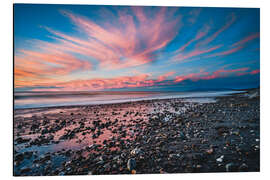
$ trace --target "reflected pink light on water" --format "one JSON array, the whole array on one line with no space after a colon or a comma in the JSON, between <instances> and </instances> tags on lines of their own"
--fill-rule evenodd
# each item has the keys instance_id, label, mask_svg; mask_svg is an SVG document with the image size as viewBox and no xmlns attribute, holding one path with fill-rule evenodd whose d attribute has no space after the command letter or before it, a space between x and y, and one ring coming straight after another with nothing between
<instances>
[{"instance_id":1,"label":"reflected pink light on water","mask_svg":"<svg viewBox=\"0 0 270 180\"><path fill-rule=\"evenodd\" d=\"M103 141L106 140L111 139L112 137L116 138L120 136L117 128L121 127L126 130L127 134L123 139L129 139L131 140L135 138L137 133L133 131L132 127L136 126L136 119L142 119L145 123L148 119L146 114L150 112L152 108L143 104L141 105L135 105L131 104L127 105L120 105L120 107L116 105L108 105L103 107L95 106L90 107L87 109L81 108L79 112L78 108L55 108L41 111L42 113L33 115L32 111L26 109L18 110L18 112L26 112L25 116L18 116L18 118L24 118L21 120L26 121L29 119L33 119L32 116L28 116L29 114L35 116L37 120L41 119L45 116L50 119L50 123L49 127L54 126L53 122L58 119L61 121L65 119L67 122L67 126L53 133L54 138L52 140L60 142L56 144L52 144L48 145L48 149L53 152L61 151L63 149L67 150L71 149L74 150L78 150L92 145L93 144L98 144L103 145ZM86 130L88 126L89 127L93 127L93 120L101 120L102 123L111 122L115 120L115 118L119 120L116 126L111 127L111 129L104 128L99 130L103 133L98 138L94 139L92 138L93 132ZM80 122L84 122L86 128L81 128L80 132L76 133L75 137L71 139L63 139L59 138L65 135L69 130L71 131L75 129L80 127ZM34 139L41 135L41 131L37 134L32 135L32 139ZM29 130L26 129L25 135L22 137L31 137L26 134L29 134ZM136 112L141 112L137 114L139 115L134 116ZM116 134L111 132L116 129ZM78 111L81 115L78 118ZM76 124L69 124L74 121ZM74 116L69 115L74 112ZM98 117L95 112L98 112ZM35 113L37 111L40 109L36 109Z\"/></svg>"},{"instance_id":2,"label":"reflected pink light on water","mask_svg":"<svg viewBox=\"0 0 270 180\"><path fill-rule=\"evenodd\" d=\"M136 99L147 98L153 96L153 94L148 93L150 94L120 94L116 95L112 94L102 95L70 95L60 96L62 95L51 96L45 97L47 96L37 97L31 97L27 98L15 99L15 108L18 107L24 107L28 108L35 107L57 106L76 105L99 104L117 103L124 102L128 102Z\"/></svg>"}]
</instances>

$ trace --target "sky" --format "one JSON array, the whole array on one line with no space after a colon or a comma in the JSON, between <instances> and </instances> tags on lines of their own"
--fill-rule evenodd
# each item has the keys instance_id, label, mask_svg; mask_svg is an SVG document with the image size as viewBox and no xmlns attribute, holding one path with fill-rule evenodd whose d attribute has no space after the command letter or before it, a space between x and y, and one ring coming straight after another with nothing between
<instances>
[{"instance_id":1,"label":"sky","mask_svg":"<svg viewBox=\"0 0 270 180\"><path fill-rule=\"evenodd\" d=\"M178 7L159 7L74 5L14 4L14 85L15 91L116 91L120 90L129 91L182 91L220 89L236 89L257 88L260 83L260 10L256 8L222 8Z\"/></svg>"}]
</instances>

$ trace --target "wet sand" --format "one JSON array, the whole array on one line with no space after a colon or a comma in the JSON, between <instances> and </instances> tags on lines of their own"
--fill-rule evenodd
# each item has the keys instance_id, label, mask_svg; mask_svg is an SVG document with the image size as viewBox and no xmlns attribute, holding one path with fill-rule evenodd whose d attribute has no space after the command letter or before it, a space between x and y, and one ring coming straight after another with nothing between
<instances>
[{"instance_id":1,"label":"wet sand","mask_svg":"<svg viewBox=\"0 0 270 180\"><path fill-rule=\"evenodd\" d=\"M259 94L258 89L225 97L217 97L215 101L209 101L205 103L200 103L181 98L177 99L150 100L144 101L114 104L83 106L57 107L29 109L15 109L14 114L14 176L37 175L76 175L99 174L117 174L174 173L209 172L231 172L260 171L260 153L260 110Z\"/></svg>"}]
</instances>

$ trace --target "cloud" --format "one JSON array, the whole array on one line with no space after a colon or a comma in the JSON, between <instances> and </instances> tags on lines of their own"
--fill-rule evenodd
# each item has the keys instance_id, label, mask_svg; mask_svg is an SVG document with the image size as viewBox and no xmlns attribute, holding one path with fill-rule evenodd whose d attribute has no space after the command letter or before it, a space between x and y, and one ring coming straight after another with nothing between
<instances>
[{"instance_id":1,"label":"cloud","mask_svg":"<svg viewBox=\"0 0 270 180\"><path fill-rule=\"evenodd\" d=\"M175 77L174 82L176 83L189 79L194 81L203 80L208 80L223 77L227 77L225 76L232 75L234 73L242 73L248 70L248 68L238 68L240 69L236 69L228 70L220 69L211 73L209 72L204 72L202 71L198 73L194 73L186 75L178 76ZM235 74L238 75L240 74Z\"/></svg>"},{"instance_id":2,"label":"cloud","mask_svg":"<svg viewBox=\"0 0 270 180\"><path fill-rule=\"evenodd\" d=\"M245 67L244 68L232 69L227 70L223 69L218 70L213 72L204 72L202 69L200 72L177 76L174 77L175 72L171 71L163 74L155 78L152 74L148 73L147 74L143 73L130 76L121 76L113 78L97 78L81 80L75 80L64 82L51 82L51 85L48 80L46 84L42 83L38 83L35 85L43 86L43 85L56 87L48 89L50 91L82 91L89 90L96 91L108 89L113 89L130 88L128 89L143 87L153 87L163 85L168 85L168 86L181 83L182 81L187 80L197 81L200 80L207 80L225 77L232 76L241 76L250 74L251 75L257 74L261 71L257 70L247 71L250 69ZM34 91L39 91L44 89L35 88Z\"/></svg>"},{"instance_id":3,"label":"cloud","mask_svg":"<svg viewBox=\"0 0 270 180\"><path fill-rule=\"evenodd\" d=\"M251 74L256 74L260 73L260 70L258 69L256 70L254 70L249 73Z\"/></svg>"},{"instance_id":4,"label":"cloud","mask_svg":"<svg viewBox=\"0 0 270 180\"><path fill-rule=\"evenodd\" d=\"M99 10L100 15L95 16L95 19L90 19L69 11L60 11L72 24L75 31L71 32L65 32L42 25L49 35L50 40L30 40L32 47L28 49L16 49L14 69L15 87L56 87L49 90L98 90L122 88L128 88L145 87L161 85L169 85L179 83L187 79L194 81L199 80L205 80L234 75L258 74L259 70L248 71L248 68L243 68L231 70L220 69L213 72L207 72L201 71L197 73L193 73L179 76L175 76L175 69L181 67L179 62L183 62L212 57L229 55L244 49L247 43L259 37L259 33L251 35L231 45L225 42L221 44L215 44L214 40L223 35L222 33L232 26L236 20L235 14L231 14L230 18L223 26L211 32L212 24L195 24L199 28L197 32L195 30L192 37L179 46L177 41L180 34L183 23L188 23L187 27L194 24L200 16L201 8L190 12L187 22L181 19L185 17L175 13L178 8L168 8L164 7L156 8L140 7L129 7L127 8L112 8L111 10L104 8ZM143 73L143 70L154 68L155 62L160 66L166 64L168 62L179 63L168 72L164 73L159 76L155 76L150 73ZM111 72L118 73L112 76L116 78L110 78L86 77L88 71L94 71L98 72L100 70L107 75ZM122 69L125 74L129 69L133 76L122 76ZM161 62L156 60L161 60L160 55L168 57ZM73 78L83 77L87 79L79 79L71 80L71 76ZM72 75L79 72L76 77ZM149 65L141 68L142 65ZM100 16L104 19L99 20ZM188 27L185 31L189 31Z\"/></svg>"},{"instance_id":5,"label":"cloud","mask_svg":"<svg viewBox=\"0 0 270 180\"><path fill-rule=\"evenodd\" d=\"M249 72L243 72L237 73L238 76L249 75L253 75L261 73L260 72L260 70L258 69L254 70L253 70Z\"/></svg>"},{"instance_id":6,"label":"cloud","mask_svg":"<svg viewBox=\"0 0 270 180\"><path fill-rule=\"evenodd\" d=\"M215 40L218 36L232 25L236 20L236 16L233 12L230 16L230 20L223 26L221 28L211 35L207 36L211 28L212 27L208 24L204 24L203 28L202 28L197 32L196 36L174 52L174 56L172 57L172 61L174 62L178 62L194 60L194 58L200 59L203 58L208 58L213 57L224 56L232 54L241 51L246 46L248 42L260 37L260 33L256 33L246 37L243 39L233 44L226 47L224 43L224 45L210 45L211 42ZM187 47L196 42L197 42L194 49L188 52L185 51ZM224 47L228 49L221 51L219 51L223 48L220 47ZM218 50L219 52L214 52L214 51ZM208 53L212 52L211 54Z\"/></svg>"},{"instance_id":7,"label":"cloud","mask_svg":"<svg viewBox=\"0 0 270 180\"><path fill-rule=\"evenodd\" d=\"M232 46L237 46L242 45L247 43L247 42L260 37L260 33L256 33L254 34L253 34L249 36L246 37L240 41L233 44Z\"/></svg>"},{"instance_id":8,"label":"cloud","mask_svg":"<svg viewBox=\"0 0 270 180\"><path fill-rule=\"evenodd\" d=\"M84 80L75 80L62 83L54 84L57 88L60 88L58 90L94 90L115 89L124 88L130 88L145 87L154 86L162 82L166 81L168 77L172 76L175 72L168 72L164 74L159 76L158 78L154 79L151 74L140 74L132 76L122 76L114 78L99 78Z\"/></svg>"},{"instance_id":9,"label":"cloud","mask_svg":"<svg viewBox=\"0 0 270 180\"><path fill-rule=\"evenodd\" d=\"M202 10L202 8L194 8L194 9L190 11L188 15L189 15L188 21L192 24L194 24L198 18Z\"/></svg>"},{"instance_id":10,"label":"cloud","mask_svg":"<svg viewBox=\"0 0 270 180\"><path fill-rule=\"evenodd\" d=\"M231 45L230 44L230 49L220 52L212 54L206 57L213 57L222 56L229 55L233 53L237 52L243 49L249 41L253 40L260 37L259 33L254 33L256 34L253 34L249 36L248 36L241 40Z\"/></svg>"},{"instance_id":11,"label":"cloud","mask_svg":"<svg viewBox=\"0 0 270 180\"><path fill-rule=\"evenodd\" d=\"M173 57L173 61L182 61L201 56L218 49L224 45L215 45L210 46L210 43L216 39L221 33L227 29L236 21L236 17L234 13L233 12L230 16L230 20L223 26L221 28L211 35L207 36L211 28L212 27L208 24L204 24L204 26L199 30L194 38L190 40L180 48L173 53L177 54ZM189 52L185 52L184 50L190 45L195 42L197 42L196 46L195 44L195 49ZM229 50L225 52L218 54L216 54L216 56L224 54L228 54L232 53L238 49L232 49L234 50Z\"/></svg>"},{"instance_id":12,"label":"cloud","mask_svg":"<svg viewBox=\"0 0 270 180\"><path fill-rule=\"evenodd\" d=\"M208 72L200 72L198 73L193 73L186 75L176 76L174 80L175 84L176 83L189 79L196 79L201 76L204 75L208 75Z\"/></svg>"},{"instance_id":13,"label":"cloud","mask_svg":"<svg viewBox=\"0 0 270 180\"><path fill-rule=\"evenodd\" d=\"M247 68L238 68L240 69L227 70L221 69L216 71L211 74L198 78L198 79L202 79L206 80L218 78L223 77L227 77L225 76L231 75L231 73L241 72L246 71L249 69ZM196 78L195 80L197 80Z\"/></svg>"},{"instance_id":14,"label":"cloud","mask_svg":"<svg viewBox=\"0 0 270 180\"><path fill-rule=\"evenodd\" d=\"M164 81L165 80L169 77L175 74L174 70L173 72L172 70L171 72L169 72L163 75L159 76L158 80L156 81L159 82Z\"/></svg>"},{"instance_id":15,"label":"cloud","mask_svg":"<svg viewBox=\"0 0 270 180\"><path fill-rule=\"evenodd\" d=\"M230 20L228 21L227 22L224 26L210 36L204 40L200 42L196 45L198 47L208 45L213 41L223 32L231 26L236 20L236 16L233 12L230 17Z\"/></svg>"},{"instance_id":16,"label":"cloud","mask_svg":"<svg viewBox=\"0 0 270 180\"><path fill-rule=\"evenodd\" d=\"M184 51L188 46L194 42L197 42L195 41L199 40L207 35L210 29L210 26L209 25L205 25L200 29L199 29L195 37L187 42L187 43L182 46L177 50L176 49L175 53L180 53Z\"/></svg>"},{"instance_id":17,"label":"cloud","mask_svg":"<svg viewBox=\"0 0 270 180\"><path fill-rule=\"evenodd\" d=\"M175 56L174 57L174 61L178 62L181 61L187 60L193 58L203 55L207 54L208 53L216 50L220 48L221 46L222 45L218 45L210 48L204 49L195 49L187 53L180 53Z\"/></svg>"},{"instance_id":18,"label":"cloud","mask_svg":"<svg viewBox=\"0 0 270 180\"><path fill-rule=\"evenodd\" d=\"M231 49L216 53L206 56L209 57L213 57L222 56L229 55L236 52L240 51L240 50L244 48L241 46L238 47L236 47Z\"/></svg>"},{"instance_id":19,"label":"cloud","mask_svg":"<svg viewBox=\"0 0 270 180\"><path fill-rule=\"evenodd\" d=\"M62 12L71 19L71 20L80 31L84 32L86 36L85 40L54 31L49 31L53 34L62 38L63 46L67 48L75 48L75 51L94 58L100 62L101 67L111 69L125 68L145 64L154 61L156 56L155 52L165 47L175 36L178 28L179 19L175 19L171 18L172 14L165 7L160 9L159 11L153 14L153 17L149 17L145 15L144 8L138 7L133 7L131 11L117 11L118 15L118 19L110 24L103 25L99 25L87 18L64 11Z\"/></svg>"},{"instance_id":20,"label":"cloud","mask_svg":"<svg viewBox=\"0 0 270 180\"><path fill-rule=\"evenodd\" d=\"M180 16L175 17L174 12L175 9L161 8L151 14L151 16L146 16L144 7L135 7L126 11L117 10L117 15L115 20L102 24L98 24L92 20L82 16L74 14L68 11L60 11L64 16L70 19L78 31L75 33L65 33L43 26L50 34L50 38L54 41L36 40L32 40L33 48L30 50L20 49L15 51L19 52L15 58L15 86L20 87L24 85L31 85L31 81L38 80L42 82L46 79L57 79L58 76L64 76L76 71L87 71L91 70L93 66L90 61L97 60L97 68L108 70L115 69L120 69L138 66L152 62L156 60L157 52L163 48L174 38L180 27ZM88 59L80 59L83 57Z\"/></svg>"},{"instance_id":21,"label":"cloud","mask_svg":"<svg viewBox=\"0 0 270 180\"><path fill-rule=\"evenodd\" d=\"M79 70L89 70L93 66L89 62L81 60L69 54L62 52L58 52L52 48L51 50L47 50L43 52L32 51L28 50L19 50L22 55L14 57L15 64L14 69L15 82L15 87L30 86L50 83L57 80L52 80L58 78L51 78L57 76L66 75L72 72Z\"/></svg>"}]
</instances>

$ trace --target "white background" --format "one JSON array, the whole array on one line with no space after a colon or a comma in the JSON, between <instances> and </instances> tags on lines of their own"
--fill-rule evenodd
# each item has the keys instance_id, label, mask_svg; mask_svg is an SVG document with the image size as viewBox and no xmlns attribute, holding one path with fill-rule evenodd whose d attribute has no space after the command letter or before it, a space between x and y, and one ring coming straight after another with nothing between
<instances>
[{"instance_id":1,"label":"white background","mask_svg":"<svg viewBox=\"0 0 270 180\"><path fill-rule=\"evenodd\" d=\"M124 175L102 176L91 176L39 177L26 178L29 179L48 179L52 180L57 179L113 179L136 179L140 178L145 179L157 179L157 180L166 178L171 179L208 179L213 179L217 180L228 179L266 179L270 179L270 150L269 146L270 140L270 107L269 102L270 98L270 60L268 52L270 52L270 40L269 36L270 32L269 24L270 20L270 0L13 0L2 0L0 6L0 19L0 26L1 34L0 41L1 45L0 54L0 75L1 79L0 84L0 130L1 134L0 139L0 175L1 179L27 179L24 177L12 177L12 170L13 163L12 158L12 133L13 91L13 50L13 3L40 3L63 4L100 4L123 5L150 5L175 6L226 7L254 7L261 8L261 31L260 35L261 45L261 173L215 173L193 174L177 174L155 175Z\"/></svg>"}]
</instances>

